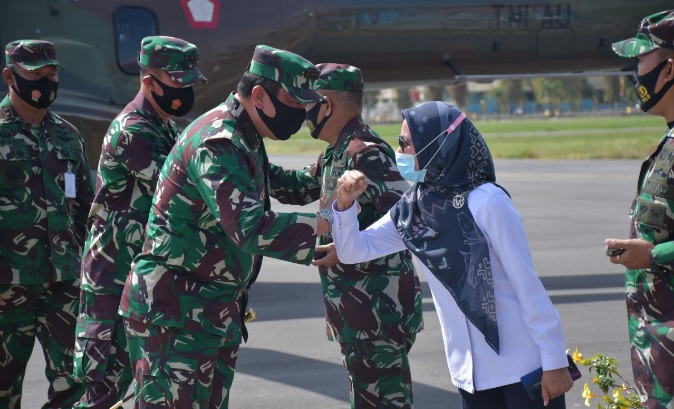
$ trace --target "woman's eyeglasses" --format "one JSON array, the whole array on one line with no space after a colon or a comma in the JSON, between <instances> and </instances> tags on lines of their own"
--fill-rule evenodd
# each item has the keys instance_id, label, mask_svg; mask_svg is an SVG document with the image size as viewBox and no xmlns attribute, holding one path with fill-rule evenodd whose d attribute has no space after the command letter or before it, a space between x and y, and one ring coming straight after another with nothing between
<instances>
[{"instance_id":1,"label":"woman's eyeglasses","mask_svg":"<svg viewBox=\"0 0 674 409\"><path fill-rule=\"evenodd\" d=\"M402 135L399 135L398 137L398 141L400 149L403 151L409 146L408 140L407 142Z\"/></svg>"}]
</instances>

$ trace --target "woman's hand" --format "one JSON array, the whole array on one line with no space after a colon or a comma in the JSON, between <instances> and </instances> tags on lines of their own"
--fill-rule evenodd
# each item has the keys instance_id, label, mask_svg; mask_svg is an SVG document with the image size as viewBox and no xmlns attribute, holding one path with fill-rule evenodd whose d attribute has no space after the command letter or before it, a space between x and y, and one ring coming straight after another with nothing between
<instances>
[{"instance_id":1,"label":"woman's hand","mask_svg":"<svg viewBox=\"0 0 674 409\"><path fill-rule=\"evenodd\" d=\"M336 209L341 212L346 210L352 206L355 199L363 192L364 192L368 185L366 177L362 172L355 170L348 170L337 180L337 200Z\"/></svg>"},{"instance_id":2,"label":"woman's hand","mask_svg":"<svg viewBox=\"0 0 674 409\"><path fill-rule=\"evenodd\" d=\"M542 395L544 403L544 406L547 406L550 400L558 397L570 390L573 385L573 381L568 368L564 367L559 369L543 371L541 381Z\"/></svg>"}]
</instances>

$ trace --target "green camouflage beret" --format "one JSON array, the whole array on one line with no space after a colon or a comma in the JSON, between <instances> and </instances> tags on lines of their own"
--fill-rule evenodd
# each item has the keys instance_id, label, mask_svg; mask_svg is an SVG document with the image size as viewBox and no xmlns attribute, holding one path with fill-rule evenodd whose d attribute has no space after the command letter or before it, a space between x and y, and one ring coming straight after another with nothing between
<instances>
[{"instance_id":1,"label":"green camouflage beret","mask_svg":"<svg viewBox=\"0 0 674 409\"><path fill-rule=\"evenodd\" d=\"M659 48L674 49L674 9L653 14L643 19L635 37L612 44L613 51L621 57L625 57L634 58Z\"/></svg>"},{"instance_id":2,"label":"green camouflage beret","mask_svg":"<svg viewBox=\"0 0 674 409\"><path fill-rule=\"evenodd\" d=\"M143 38L141 44L141 49L138 58L138 63L146 67L160 69L166 71L173 81L187 85L203 82L207 81L197 67L199 58L197 47L193 44L178 38L163 36L150 36Z\"/></svg>"},{"instance_id":3,"label":"green camouflage beret","mask_svg":"<svg viewBox=\"0 0 674 409\"><path fill-rule=\"evenodd\" d=\"M63 68L56 60L56 56L54 44L48 41L34 39L30 40L24 39L11 42L7 44L5 49L6 65L13 64L18 65L27 70L35 70L48 65L54 65Z\"/></svg>"},{"instance_id":4,"label":"green camouflage beret","mask_svg":"<svg viewBox=\"0 0 674 409\"><path fill-rule=\"evenodd\" d=\"M364 85L363 78L361 70L356 67L344 64L326 63L316 65L320 72L319 78L316 82L315 88L321 90L347 91L352 92L356 92L363 91Z\"/></svg>"},{"instance_id":5,"label":"green camouflage beret","mask_svg":"<svg viewBox=\"0 0 674 409\"><path fill-rule=\"evenodd\" d=\"M304 103L319 102L323 98L314 88L315 81L318 77L319 73L318 69L310 62L302 57L289 51L278 49L264 45L258 45L255 49L253 58L248 68L248 71L259 76L278 82L286 91L298 101Z\"/></svg>"}]
</instances>

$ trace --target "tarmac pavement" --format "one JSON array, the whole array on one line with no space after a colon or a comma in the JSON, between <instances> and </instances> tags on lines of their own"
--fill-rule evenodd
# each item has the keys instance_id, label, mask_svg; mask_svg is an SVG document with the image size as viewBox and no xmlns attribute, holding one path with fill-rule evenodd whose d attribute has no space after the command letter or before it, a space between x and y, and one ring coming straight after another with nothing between
<instances>
[{"instance_id":1,"label":"tarmac pavement","mask_svg":"<svg viewBox=\"0 0 674 409\"><path fill-rule=\"evenodd\" d=\"M618 359L620 372L631 380L624 294L624 269L608 262L604 252L604 239L608 237L626 238L629 231L628 211L635 192L640 161L625 160L544 161L540 160L496 160L497 182L508 190L523 218L537 271L563 321L567 346L572 351L577 346L587 357L599 351ZM230 402L230 408L257 409L298 408L349 408L347 385L338 345L325 339L324 309L317 269L266 258L259 278L252 288L250 305L256 312L259 319L249 324L249 341L241 347ZM457 389L451 383L443 350L439 325L425 277L420 276L424 298L425 329L419 334L410 355L416 409L459 409ZM45 401L48 384L44 376L44 359L37 343L24 382L23 408L39 408ZM299 169L315 160L314 155L273 155L270 161L290 169ZM583 407L582 385L592 380L585 367L581 367L582 377L567 395L567 408ZM315 203L300 209L273 203L274 211L315 211Z\"/></svg>"}]
</instances>

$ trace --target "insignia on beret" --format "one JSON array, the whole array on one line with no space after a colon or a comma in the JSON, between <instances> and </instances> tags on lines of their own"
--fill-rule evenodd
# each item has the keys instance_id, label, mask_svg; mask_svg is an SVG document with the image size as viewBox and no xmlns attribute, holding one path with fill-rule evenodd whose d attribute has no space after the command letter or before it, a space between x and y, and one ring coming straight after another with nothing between
<instances>
[{"instance_id":1,"label":"insignia on beret","mask_svg":"<svg viewBox=\"0 0 674 409\"><path fill-rule=\"evenodd\" d=\"M320 74L320 71L316 68L312 67L308 67L305 72L304 75L305 78L312 79L318 79Z\"/></svg>"}]
</instances>

